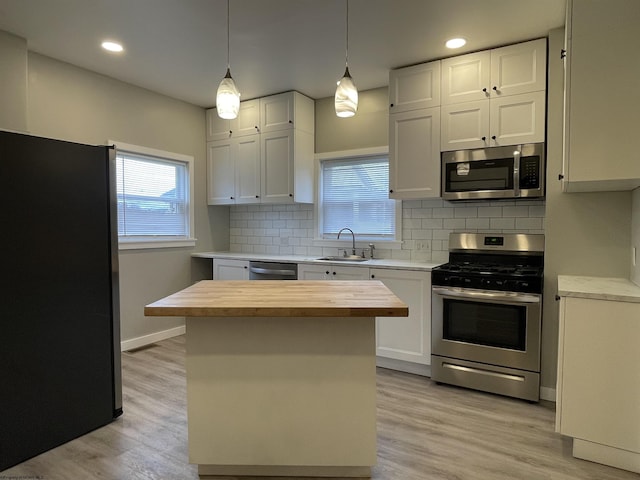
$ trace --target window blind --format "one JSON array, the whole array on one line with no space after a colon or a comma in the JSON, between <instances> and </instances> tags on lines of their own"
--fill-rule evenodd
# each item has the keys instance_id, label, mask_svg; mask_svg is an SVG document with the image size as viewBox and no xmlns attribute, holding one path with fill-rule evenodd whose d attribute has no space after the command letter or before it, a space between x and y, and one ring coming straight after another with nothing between
<instances>
[{"instance_id":1,"label":"window blind","mask_svg":"<svg viewBox=\"0 0 640 480\"><path fill-rule=\"evenodd\" d=\"M155 237L159 236L178 237L189 237L189 196L188 167L185 162L176 161L118 152L116 159L116 175L118 214L118 234L122 237Z\"/></svg>"},{"instance_id":2,"label":"window blind","mask_svg":"<svg viewBox=\"0 0 640 480\"><path fill-rule=\"evenodd\" d=\"M389 170L388 159L384 157L327 160L322 163L322 238L334 238L342 227L350 227L360 238L395 238L395 201L388 198L389 184Z\"/></svg>"}]
</instances>

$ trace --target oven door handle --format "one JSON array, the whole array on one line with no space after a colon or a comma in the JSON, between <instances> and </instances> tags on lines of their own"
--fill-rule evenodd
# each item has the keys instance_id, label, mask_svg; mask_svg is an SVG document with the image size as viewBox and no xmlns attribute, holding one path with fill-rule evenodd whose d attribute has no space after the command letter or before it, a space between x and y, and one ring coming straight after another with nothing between
<instances>
[{"instance_id":1,"label":"oven door handle","mask_svg":"<svg viewBox=\"0 0 640 480\"><path fill-rule=\"evenodd\" d=\"M506 301L522 303L540 303L540 295L525 294L525 293L490 291L476 290L472 291L467 289L446 287L432 287L432 292L437 295L460 298L475 299L483 299L499 301Z\"/></svg>"}]
</instances>

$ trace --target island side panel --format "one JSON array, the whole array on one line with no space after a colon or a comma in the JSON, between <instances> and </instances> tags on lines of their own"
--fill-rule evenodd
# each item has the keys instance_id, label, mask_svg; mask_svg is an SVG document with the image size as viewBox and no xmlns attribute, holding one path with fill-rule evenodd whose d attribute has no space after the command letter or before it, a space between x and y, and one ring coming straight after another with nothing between
<instances>
[{"instance_id":1,"label":"island side panel","mask_svg":"<svg viewBox=\"0 0 640 480\"><path fill-rule=\"evenodd\" d=\"M375 318L366 317L187 317L187 376L189 461L201 465L250 466L373 466L376 462Z\"/></svg>"}]
</instances>

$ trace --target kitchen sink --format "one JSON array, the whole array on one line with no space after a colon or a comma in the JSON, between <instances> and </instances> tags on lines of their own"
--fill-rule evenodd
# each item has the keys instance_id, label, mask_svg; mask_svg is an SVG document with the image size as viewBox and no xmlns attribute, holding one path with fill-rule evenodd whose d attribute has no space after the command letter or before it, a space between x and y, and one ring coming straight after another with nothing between
<instances>
[{"instance_id":1,"label":"kitchen sink","mask_svg":"<svg viewBox=\"0 0 640 480\"><path fill-rule=\"evenodd\" d=\"M327 256L319 258L316 260L335 261L340 261L361 262L366 261L369 259L356 255L350 255L346 256Z\"/></svg>"}]
</instances>

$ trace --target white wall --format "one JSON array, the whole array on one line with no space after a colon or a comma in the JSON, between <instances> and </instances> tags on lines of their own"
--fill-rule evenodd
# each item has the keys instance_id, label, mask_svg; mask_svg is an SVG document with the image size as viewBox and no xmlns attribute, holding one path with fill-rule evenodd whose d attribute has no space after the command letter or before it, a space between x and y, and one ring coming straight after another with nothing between
<instances>
[{"instance_id":1,"label":"white wall","mask_svg":"<svg viewBox=\"0 0 640 480\"><path fill-rule=\"evenodd\" d=\"M182 326L184 322L182 318L159 317L144 317L143 312L144 305L190 285L194 279L190 254L194 251L223 250L228 249L229 233L228 208L207 207L206 195L205 112L202 108L173 99L31 52L28 56L28 128L30 134L89 144L103 144L109 139L193 156L195 161L195 233L198 245L194 248L176 248L145 250L128 250L120 252L121 337L127 341Z\"/></svg>"},{"instance_id":2,"label":"white wall","mask_svg":"<svg viewBox=\"0 0 640 480\"><path fill-rule=\"evenodd\" d=\"M23 132L27 130L27 40L0 30L0 128L10 130Z\"/></svg>"}]
</instances>

